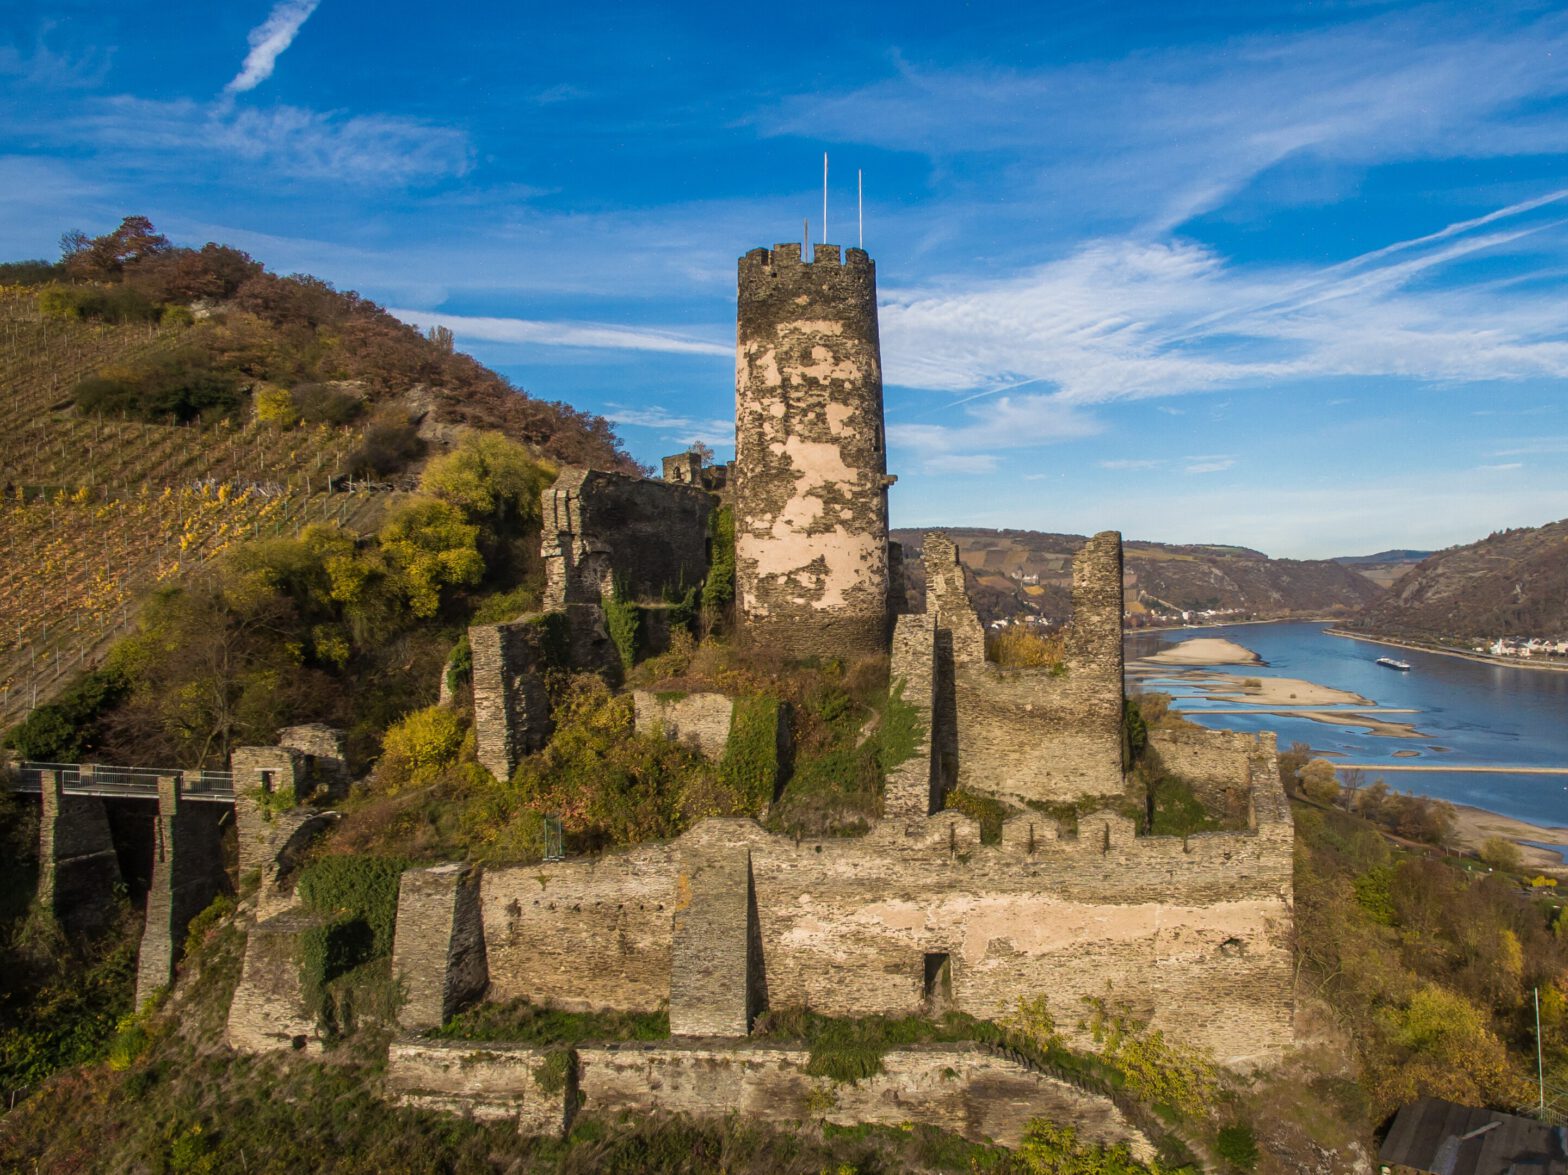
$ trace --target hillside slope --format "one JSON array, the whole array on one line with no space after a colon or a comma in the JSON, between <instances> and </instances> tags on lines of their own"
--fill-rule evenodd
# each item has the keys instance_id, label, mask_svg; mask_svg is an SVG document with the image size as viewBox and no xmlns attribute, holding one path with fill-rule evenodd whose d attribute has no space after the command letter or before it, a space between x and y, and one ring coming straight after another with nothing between
<instances>
[{"instance_id":1,"label":"hillside slope","mask_svg":"<svg viewBox=\"0 0 1568 1175\"><path fill-rule=\"evenodd\" d=\"M547 461L635 471L604 418L530 397L452 346L450 334L425 336L365 299L306 276L279 277L240 251L210 243L199 250L173 247L140 218L128 218L117 231L89 241L61 262L0 264L0 564L0 729L47 700L133 624L139 601L160 584L179 582L240 538L294 535L308 522L332 522L360 536L372 532L426 458L451 446L464 425L504 432Z\"/></svg>"},{"instance_id":2,"label":"hillside slope","mask_svg":"<svg viewBox=\"0 0 1568 1175\"><path fill-rule=\"evenodd\" d=\"M1384 635L1462 641L1511 637L1568 638L1568 523L1567 519L1536 528L1516 528L1495 533L1478 542L1435 553L1395 581L1388 595L1356 619L1355 627Z\"/></svg>"},{"instance_id":3,"label":"hillside slope","mask_svg":"<svg viewBox=\"0 0 1568 1175\"><path fill-rule=\"evenodd\" d=\"M1129 624L1180 622L1182 613L1213 611L1231 619L1350 614L1377 600L1383 593L1371 580L1336 562L1275 559L1246 548L1214 545L1184 546L1129 540L1124 549ZM1086 540L1081 536L1026 531L948 528L971 575L978 606L986 621L1029 612L1058 623L1070 613L1071 558ZM892 534L906 549L905 564L918 591L924 576L918 558L923 531L905 528Z\"/></svg>"}]
</instances>

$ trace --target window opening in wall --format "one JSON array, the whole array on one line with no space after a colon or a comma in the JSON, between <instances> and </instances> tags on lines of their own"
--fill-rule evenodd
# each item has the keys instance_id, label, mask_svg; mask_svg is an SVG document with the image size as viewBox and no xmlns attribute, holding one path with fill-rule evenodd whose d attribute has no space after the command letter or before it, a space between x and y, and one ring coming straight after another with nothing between
<instances>
[{"instance_id":1,"label":"window opening in wall","mask_svg":"<svg viewBox=\"0 0 1568 1175\"><path fill-rule=\"evenodd\" d=\"M952 994L950 954L945 952L924 954L924 999L927 1010L934 1014L944 1011L951 1003Z\"/></svg>"},{"instance_id":2,"label":"window opening in wall","mask_svg":"<svg viewBox=\"0 0 1568 1175\"><path fill-rule=\"evenodd\" d=\"M263 794L270 795L276 791L276 780L277 772L273 770L260 770L260 783Z\"/></svg>"}]
</instances>

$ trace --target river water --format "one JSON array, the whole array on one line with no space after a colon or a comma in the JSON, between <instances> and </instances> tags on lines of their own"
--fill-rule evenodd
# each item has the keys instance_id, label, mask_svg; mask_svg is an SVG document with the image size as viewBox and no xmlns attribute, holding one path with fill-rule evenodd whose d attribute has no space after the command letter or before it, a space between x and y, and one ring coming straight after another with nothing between
<instances>
[{"instance_id":1,"label":"river water","mask_svg":"<svg viewBox=\"0 0 1568 1175\"><path fill-rule=\"evenodd\" d=\"M1190 667L1164 666L1156 676L1141 676L1143 687L1173 694L1173 707L1203 726L1252 732L1275 730L1282 748L1299 740L1333 761L1364 764L1568 767L1568 673L1508 667L1328 635L1323 623L1282 622L1132 634L1127 639L1128 661L1195 636L1226 638L1257 653L1267 664L1259 666L1217 666L1215 671L1249 677L1282 676L1359 693L1381 708L1408 709L1415 713L1386 715L1386 720L1414 725L1418 738L1390 737L1359 728L1273 714L1235 713L1205 715L1205 710L1238 708L1237 702L1208 699L1182 671ZM1391 788L1424 794L1547 825L1568 826L1568 776L1401 771L1382 776ZM1404 674L1375 664L1384 655L1409 662L1413 670ZM1374 767L1364 772L1367 783L1380 777ZM1367 707L1335 706L1323 709L1365 711Z\"/></svg>"}]
</instances>

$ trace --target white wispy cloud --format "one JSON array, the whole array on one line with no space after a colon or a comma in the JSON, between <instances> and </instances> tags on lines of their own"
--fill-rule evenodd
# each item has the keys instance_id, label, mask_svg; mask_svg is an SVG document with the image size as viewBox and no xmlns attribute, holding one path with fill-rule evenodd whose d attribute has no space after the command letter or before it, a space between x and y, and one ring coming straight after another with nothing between
<instances>
[{"instance_id":1,"label":"white wispy cloud","mask_svg":"<svg viewBox=\"0 0 1568 1175\"><path fill-rule=\"evenodd\" d=\"M731 448L735 443L734 421L712 418L704 419L673 412L661 405L630 406L612 403L606 406L605 415L616 425L648 428L658 430L674 443L683 444L698 441L716 448Z\"/></svg>"},{"instance_id":2,"label":"white wispy cloud","mask_svg":"<svg viewBox=\"0 0 1568 1175\"><path fill-rule=\"evenodd\" d=\"M1473 157L1560 151L1568 140L1561 122L1539 116L1532 103L1568 91L1568 22L1556 10L1510 22L1425 6L1297 33L1256 35L1026 69L971 64L949 67L899 60L891 76L837 93L819 90L794 96L755 116L764 132L860 143L929 156L938 172L960 157L966 170L989 167L1023 180L1040 203L1100 224L1121 217L1160 231L1223 204L1273 168L1311 158L1333 167L1461 155Z\"/></svg>"},{"instance_id":3,"label":"white wispy cloud","mask_svg":"<svg viewBox=\"0 0 1568 1175\"><path fill-rule=\"evenodd\" d=\"M922 472L928 474L946 474L979 475L993 473L998 467L1001 458L993 454L947 454L925 458L921 464Z\"/></svg>"},{"instance_id":4,"label":"white wispy cloud","mask_svg":"<svg viewBox=\"0 0 1568 1175\"><path fill-rule=\"evenodd\" d=\"M388 312L404 321L423 328L438 325L450 328L459 339L518 344L643 351L733 357L733 347L668 331L626 327L609 324L458 315L412 309L390 308Z\"/></svg>"},{"instance_id":5,"label":"white wispy cloud","mask_svg":"<svg viewBox=\"0 0 1568 1175\"><path fill-rule=\"evenodd\" d=\"M225 92L231 94L248 92L272 75L277 59L293 42L303 24L318 7L319 0L279 0L264 22L251 30L247 38L250 48L239 72L225 87Z\"/></svg>"},{"instance_id":6,"label":"white wispy cloud","mask_svg":"<svg viewBox=\"0 0 1568 1175\"><path fill-rule=\"evenodd\" d=\"M1505 463L1485 464L1474 467L1477 471L1504 471L1515 470L1523 468L1523 462L1509 462Z\"/></svg>"},{"instance_id":7,"label":"white wispy cloud","mask_svg":"<svg viewBox=\"0 0 1568 1175\"><path fill-rule=\"evenodd\" d=\"M1204 474L1227 471L1236 464L1236 458L1226 455L1188 457L1182 471L1187 474Z\"/></svg>"},{"instance_id":8,"label":"white wispy cloud","mask_svg":"<svg viewBox=\"0 0 1568 1175\"><path fill-rule=\"evenodd\" d=\"M1150 470L1162 467L1166 463L1161 459L1110 459L1097 462L1100 468L1112 471L1137 471Z\"/></svg>"},{"instance_id":9,"label":"white wispy cloud","mask_svg":"<svg viewBox=\"0 0 1568 1175\"><path fill-rule=\"evenodd\" d=\"M235 109L228 103L204 104L187 100L161 101L121 95L87 103L69 119L57 120L59 130L77 141L100 146L109 154L122 158L128 168L149 170L167 167L170 159L199 157L224 163L263 164L280 175L364 185L425 183L465 174L472 165L473 150L465 131L397 116L377 114L347 115L284 105L265 109ZM135 152L126 152L126 144L135 144Z\"/></svg>"}]
</instances>

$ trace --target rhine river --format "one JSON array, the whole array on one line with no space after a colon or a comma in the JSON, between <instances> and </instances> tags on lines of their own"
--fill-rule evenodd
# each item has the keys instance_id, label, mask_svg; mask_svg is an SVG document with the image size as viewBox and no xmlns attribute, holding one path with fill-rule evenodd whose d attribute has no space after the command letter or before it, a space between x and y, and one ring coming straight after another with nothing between
<instances>
[{"instance_id":1,"label":"rhine river","mask_svg":"<svg viewBox=\"0 0 1568 1175\"><path fill-rule=\"evenodd\" d=\"M1267 664L1213 667L1213 672L1260 678L1270 676L1297 678L1359 694L1381 709L1412 711L1385 717L1414 727L1418 737L1393 737L1352 725L1331 725L1306 718L1254 712L1204 714L1208 710L1248 710L1246 705L1206 697L1194 680L1187 667L1163 666L1154 674L1139 673L1143 688L1171 693L1174 709L1203 726L1252 732L1275 730L1282 749L1299 740L1334 762L1364 764L1366 783L1380 778L1376 765L1396 765L1403 769L1380 776L1394 789L1429 795L1539 824L1568 827L1568 776L1402 770L1423 765L1568 767L1568 673L1514 668L1327 635L1324 622L1277 622L1131 634L1127 639L1128 661L1192 637L1222 637L1257 653ZM1376 665L1378 656L1392 656L1413 666L1408 674ZM1370 708L1338 705L1305 709L1356 713Z\"/></svg>"}]
</instances>

